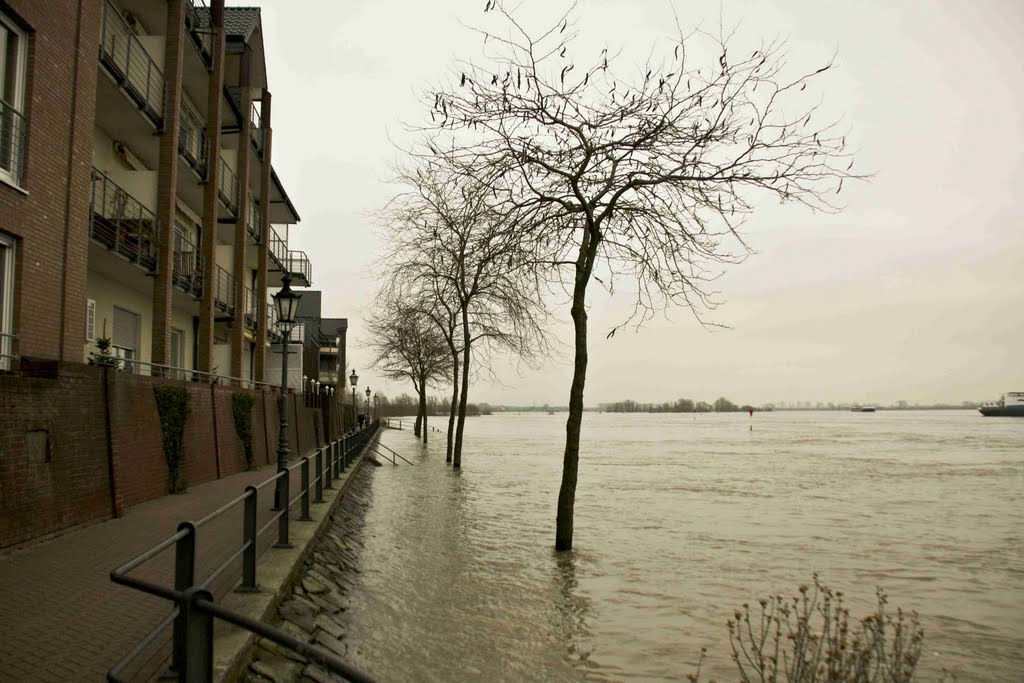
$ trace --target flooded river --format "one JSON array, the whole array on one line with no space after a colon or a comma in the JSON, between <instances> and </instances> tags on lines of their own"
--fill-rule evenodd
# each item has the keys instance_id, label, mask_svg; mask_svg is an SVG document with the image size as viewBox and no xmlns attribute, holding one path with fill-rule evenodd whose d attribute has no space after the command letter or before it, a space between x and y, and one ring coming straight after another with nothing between
<instances>
[{"instance_id":1,"label":"flooded river","mask_svg":"<svg viewBox=\"0 0 1024 683\"><path fill-rule=\"evenodd\" d=\"M888 591L891 604L918 610L927 637L918 680L934 680L944 666L964 681L1022 681L1024 666L1024 420L984 418L967 411L859 413L791 412L715 415L585 415L573 553L553 553L555 505L560 478L565 415L498 415L470 419L461 475L444 466L444 435L436 432L428 449L417 444L409 431L385 431L381 440L418 465L373 468L370 501L363 529L365 546L351 608L347 613L351 660L386 681L529 680L681 680L692 670L702 646L708 648L704 679L736 680L724 622L736 607L765 594L791 593L817 571L828 585L845 592L857 616L871 608L876 585Z\"/></svg>"}]
</instances>

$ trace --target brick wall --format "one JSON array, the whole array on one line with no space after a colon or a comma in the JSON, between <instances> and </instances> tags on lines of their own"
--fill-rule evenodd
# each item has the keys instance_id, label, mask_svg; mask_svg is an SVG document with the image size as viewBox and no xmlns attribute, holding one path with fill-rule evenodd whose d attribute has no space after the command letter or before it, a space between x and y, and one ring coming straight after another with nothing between
<instances>
[{"instance_id":1,"label":"brick wall","mask_svg":"<svg viewBox=\"0 0 1024 683\"><path fill-rule=\"evenodd\" d=\"M11 545L54 531L112 515L112 506L105 421L103 380L100 369L82 366L64 371L58 379L42 379L0 374L0 547Z\"/></svg>"},{"instance_id":2,"label":"brick wall","mask_svg":"<svg viewBox=\"0 0 1024 683\"><path fill-rule=\"evenodd\" d=\"M29 37L24 115L28 118L25 168L22 185L26 194L0 182L0 230L17 238L13 326L20 336L15 348L21 356L49 359L80 358L84 329L89 202L100 16L100 3L95 0L0 0L0 11L23 26Z\"/></svg>"},{"instance_id":3,"label":"brick wall","mask_svg":"<svg viewBox=\"0 0 1024 683\"><path fill-rule=\"evenodd\" d=\"M15 545L83 523L123 514L130 506L167 494L168 476L153 386L172 381L123 373L72 363L45 369L51 378L0 375L0 547ZM235 431L230 396L241 389L190 383L184 385L189 393L189 411L184 434L184 475L190 487L245 470L244 449ZM255 398L253 409L253 441L256 465L276 462L278 424L276 393L251 391ZM301 444L302 455L325 443L323 429L317 442L317 426L323 420L321 410L302 405L289 398L289 430L292 462L299 457L296 444Z\"/></svg>"}]
</instances>

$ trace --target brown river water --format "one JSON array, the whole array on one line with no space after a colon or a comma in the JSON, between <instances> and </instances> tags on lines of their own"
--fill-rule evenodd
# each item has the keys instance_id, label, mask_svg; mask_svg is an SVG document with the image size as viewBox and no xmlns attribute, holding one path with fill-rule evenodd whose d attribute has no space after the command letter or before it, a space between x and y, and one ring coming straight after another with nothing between
<instances>
[{"instance_id":1,"label":"brown river water","mask_svg":"<svg viewBox=\"0 0 1024 683\"><path fill-rule=\"evenodd\" d=\"M418 465L371 468L370 502L363 527L365 549L347 617L351 660L384 681L609 680L685 680L703 647L709 648L702 679L737 680L724 623L738 605L768 594L791 594L817 571L825 583L845 593L855 616L868 613L878 585L888 592L891 605L917 610L926 635L918 680L937 680L943 667L956 673L959 681L1024 681L1024 419L984 418L973 411L882 411L872 414L837 412L643 415L585 414L573 553L553 552L555 505L560 478L565 414L506 414L469 419L462 473L444 466L444 434L432 432L429 447L420 446L409 431L385 431L381 441Z\"/></svg>"}]
</instances>

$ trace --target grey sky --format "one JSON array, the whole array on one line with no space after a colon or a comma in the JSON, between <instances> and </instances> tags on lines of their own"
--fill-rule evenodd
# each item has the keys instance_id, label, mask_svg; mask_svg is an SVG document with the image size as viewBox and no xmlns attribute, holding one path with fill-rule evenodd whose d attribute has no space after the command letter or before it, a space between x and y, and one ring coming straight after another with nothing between
<instances>
[{"instance_id":1,"label":"grey sky","mask_svg":"<svg viewBox=\"0 0 1024 683\"><path fill-rule=\"evenodd\" d=\"M763 204L747 225L744 234L758 253L718 281L727 302L709 318L732 328L708 333L684 309L606 341L603 333L621 319L626 300L592 289L592 336L586 402L728 397L745 402L812 400L878 402L989 399L1006 390L1024 390L1024 276L1024 222L1018 202L1024 180L1024 61L1014 47L1024 30L1024 2L847 2L795 1L581 0L579 30L589 40L625 47L626 59L642 58L652 40L664 37L674 6L683 24L717 28L720 11L727 25L742 21L736 45L753 52L761 38L788 37L792 64L815 69L837 51L840 68L819 84L827 113L842 115L852 128L858 168L878 172L874 181L844 188L846 211L825 217L794 208ZM395 152L387 137L402 138L402 124L425 117L414 90L442 77L455 56L479 57L481 40L458 23L481 23L484 1L275 0L262 2L270 84L274 96L275 166L303 218L292 239L312 256L316 288L324 290L324 315L350 317L350 360L370 385L393 395L411 388L383 385L365 365L360 317L375 284L368 268L379 246L370 212L380 208L394 190L383 181ZM470 399L515 404L567 403L571 367L555 359L538 372L503 375L504 386L474 385ZM531 14L557 3L523 0Z\"/></svg>"}]
</instances>

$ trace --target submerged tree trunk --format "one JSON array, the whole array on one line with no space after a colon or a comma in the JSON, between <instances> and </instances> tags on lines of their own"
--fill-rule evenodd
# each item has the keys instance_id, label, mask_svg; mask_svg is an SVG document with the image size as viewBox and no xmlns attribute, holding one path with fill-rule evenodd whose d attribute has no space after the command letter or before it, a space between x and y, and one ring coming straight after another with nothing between
<instances>
[{"instance_id":1,"label":"submerged tree trunk","mask_svg":"<svg viewBox=\"0 0 1024 683\"><path fill-rule=\"evenodd\" d=\"M462 380L461 384L453 459L453 468L461 468L461 459L466 410L468 399L469 369L471 346L470 332L467 312L463 306L462 317L463 343Z\"/></svg>"},{"instance_id":2,"label":"submerged tree trunk","mask_svg":"<svg viewBox=\"0 0 1024 683\"><path fill-rule=\"evenodd\" d=\"M421 418L422 439L425 444L428 440L427 400L426 395L426 382L424 378L420 384L419 407L419 411Z\"/></svg>"},{"instance_id":3,"label":"submerged tree trunk","mask_svg":"<svg viewBox=\"0 0 1024 683\"><path fill-rule=\"evenodd\" d=\"M555 550L560 551L572 550L575 493L577 484L579 446L584 405L583 401L587 367L588 363L586 293L596 254L596 240L591 240L587 231L584 237L576 267L571 314L574 326L574 370L569 399L569 411L566 426L566 440L563 463L563 471L557 506Z\"/></svg>"},{"instance_id":4,"label":"submerged tree trunk","mask_svg":"<svg viewBox=\"0 0 1024 683\"><path fill-rule=\"evenodd\" d=\"M421 436L422 416L422 404L419 400L417 403L417 411L414 426L414 434L417 438ZM414 388L417 394L417 398L421 396L420 387L414 380Z\"/></svg>"},{"instance_id":5,"label":"submerged tree trunk","mask_svg":"<svg viewBox=\"0 0 1024 683\"><path fill-rule=\"evenodd\" d=\"M459 356L457 350L452 353L453 367L453 385L447 432L447 440L446 463L451 463L453 458L454 435L458 404L460 383L459 378Z\"/></svg>"}]
</instances>

